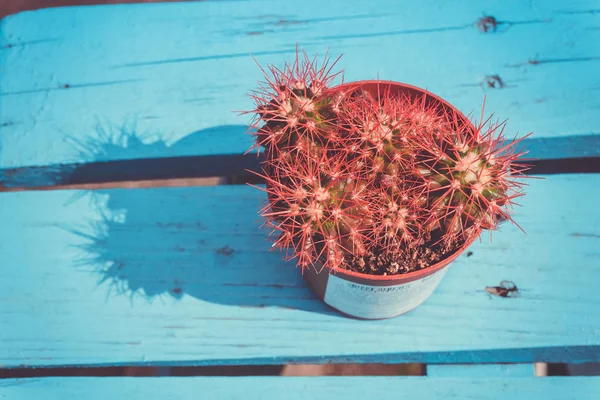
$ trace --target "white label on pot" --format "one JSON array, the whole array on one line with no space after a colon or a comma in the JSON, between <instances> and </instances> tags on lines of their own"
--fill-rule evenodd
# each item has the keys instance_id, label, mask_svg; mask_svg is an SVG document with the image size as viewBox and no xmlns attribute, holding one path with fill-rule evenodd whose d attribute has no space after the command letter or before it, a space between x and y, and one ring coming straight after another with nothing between
<instances>
[{"instance_id":1,"label":"white label on pot","mask_svg":"<svg viewBox=\"0 0 600 400\"><path fill-rule=\"evenodd\" d=\"M406 313L424 302L433 292L438 285L448 269L447 267L422 279L394 286L373 286L360 284L349 281L333 274L329 276L324 298L325 303L345 313L359 318L372 319L388 318Z\"/></svg>"}]
</instances>

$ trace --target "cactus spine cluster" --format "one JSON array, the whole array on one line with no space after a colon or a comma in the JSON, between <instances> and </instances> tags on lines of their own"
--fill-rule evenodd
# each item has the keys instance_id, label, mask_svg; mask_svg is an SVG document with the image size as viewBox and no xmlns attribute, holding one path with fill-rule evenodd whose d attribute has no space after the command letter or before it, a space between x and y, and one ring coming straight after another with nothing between
<instances>
[{"instance_id":1,"label":"cactus spine cluster","mask_svg":"<svg viewBox=\"0 0 600 400\"><path fill-rule=\"evenodd\" d=\"M331 85L339 73L333 73L326 56L321 67L305 55L280 69L273 66L263 71L267 79L251 95L255 102L253 130L255 141L253 148L264 149L265 159L262 173L268 200L260 214L276 235L274 246L288 251L287 259L295 259L299 268L324 267L332 270L351 269L380 274L408 272L426 267L468 244L484 230L495 230L500 220L512 220L509 209L515 198L522 195L522 184L516 181L523 169L513 161L521 155L513 150L518 140L504 146L503 123L493 123L488 119L475 126L460 113L431 95L394 90L390 82L374 81L366 85L360 83ZM382 269L374 266L375 260L384 260L389 265Z\"/></svg>"}]
</instances>

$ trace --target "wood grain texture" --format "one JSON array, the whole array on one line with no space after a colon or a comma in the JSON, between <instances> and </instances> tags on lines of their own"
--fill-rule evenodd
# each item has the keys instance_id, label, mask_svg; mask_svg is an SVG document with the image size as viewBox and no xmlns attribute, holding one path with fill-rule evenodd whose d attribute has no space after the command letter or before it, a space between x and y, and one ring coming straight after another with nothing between
<instances>
[{"instance_id":1,"label":"wood grain texture","mask_svg":"<svg viewBox=\"0 0 600 400\"><path fill-rule=\"evenodd\" d=\"M526 378L507 378L486 379L476 378L454 379L440 379L407 377L332 377L310 378L305 377L229 378L205 378L201 377L171 378L56 378L13 380L0 381L0 398L15 400L35 399L56 400L87 399L85 400L128 399L164 400L169 399L253 399L280 398L278 394L285 393L285 398L291 400L311 398L321 400L401 397L416 396L424 400L470 399L487 400L507 399L516 400L570 400L593 399L600 390L600 377Z\"/></svg>"},{"instance_id":2,"label":"wood grain texture","mask_svg":"<svg viewBox=\"0 0 600 400\"><path fill-rule=\"evenodd\" d=\"M330 49L333 55L344 54L340 66L346 70L346 80L378 78L406 82L432 90L467 113L479 110L486 94L488 111L510 121L506 131L512 136L534 132L539 137L598 134L600 98L598 31L598 15L588 11L598 5L594 0L561 1L463 0L445 3L435 0L402 2L384 0L368 3L309 0L300 8L295 1L253 0L63 8L21 13L5 18L0 26L0 168L34 165L50 165L87 161L91 152L125 141L127 150L109 155L114 159L150 157L160 151L162 156L179 156L240 153L248 148L250 138L238 130L226 135L206 134L206 129L227 126L246 126L249 116L240 116L231 110L247 110L253 105L246 95L263 76L250 56L254 55L258 62L280 65L293 57L296 43L312 54ZM496 17L497 29L481 33L476 21L485 15ZM194 144L174 146L190 136ZM140 151L138 143L155 144Z\"/></svg>"},{"instance_id":3,"label":"wood grain texture","mask_svg":"<svg viewBox=\"0 0 600 400\"><path fill-rule=\"evenodd\" d=\"M269 252L264 231L259 228L257 210L264 199L261 191L243 186L0 193L0 364L5 367L55 365L185 365L356 362L490 363L497 362L571 362L600 361L600 327L598 279L600 275L600 214L596 212L600 175L556 175L544 180L533 180L514 217L528 233L506 224L489 241L486 235L458 258L433 296L413 312L391 320L365 322L349 319L330 310L310 292L295 266L283 263L278 252ZM521 297L503 298L490 295L484 288L500 284L504 279L516 283Z\"/></svg>"}]
</instances>

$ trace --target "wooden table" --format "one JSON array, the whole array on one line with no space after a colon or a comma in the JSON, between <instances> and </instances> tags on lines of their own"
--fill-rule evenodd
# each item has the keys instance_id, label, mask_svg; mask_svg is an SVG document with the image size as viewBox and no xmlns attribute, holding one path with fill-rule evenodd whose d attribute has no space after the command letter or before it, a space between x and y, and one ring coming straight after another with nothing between
<instances>
[{"instance_id":1,"label":"wooden table","mask_svg":"<svg viewBox=\"0 0 600 400\"><path fill-rule=\"evenodd\" d=\"M534 377L532 364L600 362L600 198L600 112L600 15L595 1L371 1L229 1L62 8L27 12L5 18L0 27L0 239L0 367L44 367L252 365L308 363L427 363L427 377L331 377L53 378L0 380L0 398L18 399L195 398L349 398L418 395L425 399L471 398L494 399L591 399L600 394L600 380L595 377ZM394 319L370 322L347 319L328 308L310 292L297 269L269 250L257 213L264 194L243 184L245 167L257 167L255 155L243 156L252 139L244 133L249 119L231 111L251 108L247 94L263 76L250 55L262 63L282 64L294 57L296 42L310 54L341 54L346 81L380 77L426 87L466 112L479 111L485 94L487 110L509 120L507 131L516 136L536 132L524 145L538 161L530 185L515 216L528 235L507 224L459 257L434 295L415 311ZM501 298L485 291L506 279L517 284L519 297ZM182 187L179 178L222 177L230 185ZM143 181L144 188L118 188L124 181Z\"/></svg>"}]
</instances>

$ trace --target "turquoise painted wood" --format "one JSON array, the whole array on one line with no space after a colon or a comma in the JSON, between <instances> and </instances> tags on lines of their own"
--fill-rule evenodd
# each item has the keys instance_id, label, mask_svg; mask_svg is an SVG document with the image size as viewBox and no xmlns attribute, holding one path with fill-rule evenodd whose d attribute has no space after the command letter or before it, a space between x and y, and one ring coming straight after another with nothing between
<instances>
[{"instance_id":1,"label":"turquoise painted wood","mask_svg":"<svg viewBox=\"0 0 600 400\"><path fill-rule=\"evenodd\" d=\"M270 252L256 212L264 199L261 191L246 186L22 192L0 193L0 365L5 367L55 365L179 365L356 362L488 363L501 362L531 363L536 361L573 362L600 361L600 290L600 213L596 212L600 186L600 174L550 176L545 180L532 179L515 217L528 235L509 225L476 243L454 263L436 293L419 308L399 318L381 321L359 321L339 316L314 297L293 265L280 262L280 253ZM515 282L521 297L503 298L490 295L484 288L500 284L504 279Z\"/></svg>"},{"instance_id":2,"label":"turquoise painted wood","mask_svg":"<svg viewBox=\"0 0 600 400\"><path fill-rule=\"evenodd\" d=\"M254 378L200 377L170 378L55 378L0 381L0 398L15 400L43 399L48 400L76 400L135 399L156 400L179 399L183 400L208 399L280 399L280 394L285 393L285 398L291 400L311 398L317 400L333 400L353 398L400 398L416 396L424 400L470 399L487 400L509 399L514 400L571 400L594 399L600 391L600 378L557 377L553 378L439 379L409 377L328 377L316 378L288 377L284 378L268 377Z\"/></svg>"},{"instance_id":3,"label":"turquoise painted wood","mask_svg":"<svg viewBox=\"0 0 600 400\"><path fill-rule=\"evenodd\" d=\"M330 48L332 56L344 54L341 64L348 80L379 78L406 82L431 89L466 112L478 111L486 94L488 109L501 119L509 118L508 134L518 136L534 131L537 137L599 134L600 76L596 73L600 60L598 14L588 11L598 7L595 0L560 1L464 0L449 2L434 0L360 2L307 0L300 8L295 1L253 0L63 8L27 12L5 18L0 26L0 168L86 161L114 143L126 143L127 151L109 153L114 159L162 156L238 153L246 150L250 143L240 127L246 126L249 116L240 116L233 110L246 110L252 106L247 94L263 76L250 56L254 55L259 62L279 65L293 58L297 43L311 54ZM481 32L476 25L479 17L494 16L498 22L496 31ZM193 137L194 145L171 146L186 137ZM120 132L135 132L133 141ZM156 144L140 148L137 138L144 144Z\"/></svg>"},{"instance_id":4,"label":"turquoise painted wood","mask_svg":"<svg viewBox=\"0 0 600 400\"><path fill-rule=\"evenodd\" d=\"M427 366L427 377L439 377L443 378L454 377L470 378L485 377L501 377L506 378L513 377L532 377L535 373L535 367L531 364L436 364Z\"/></svg>"}]
</instances>

